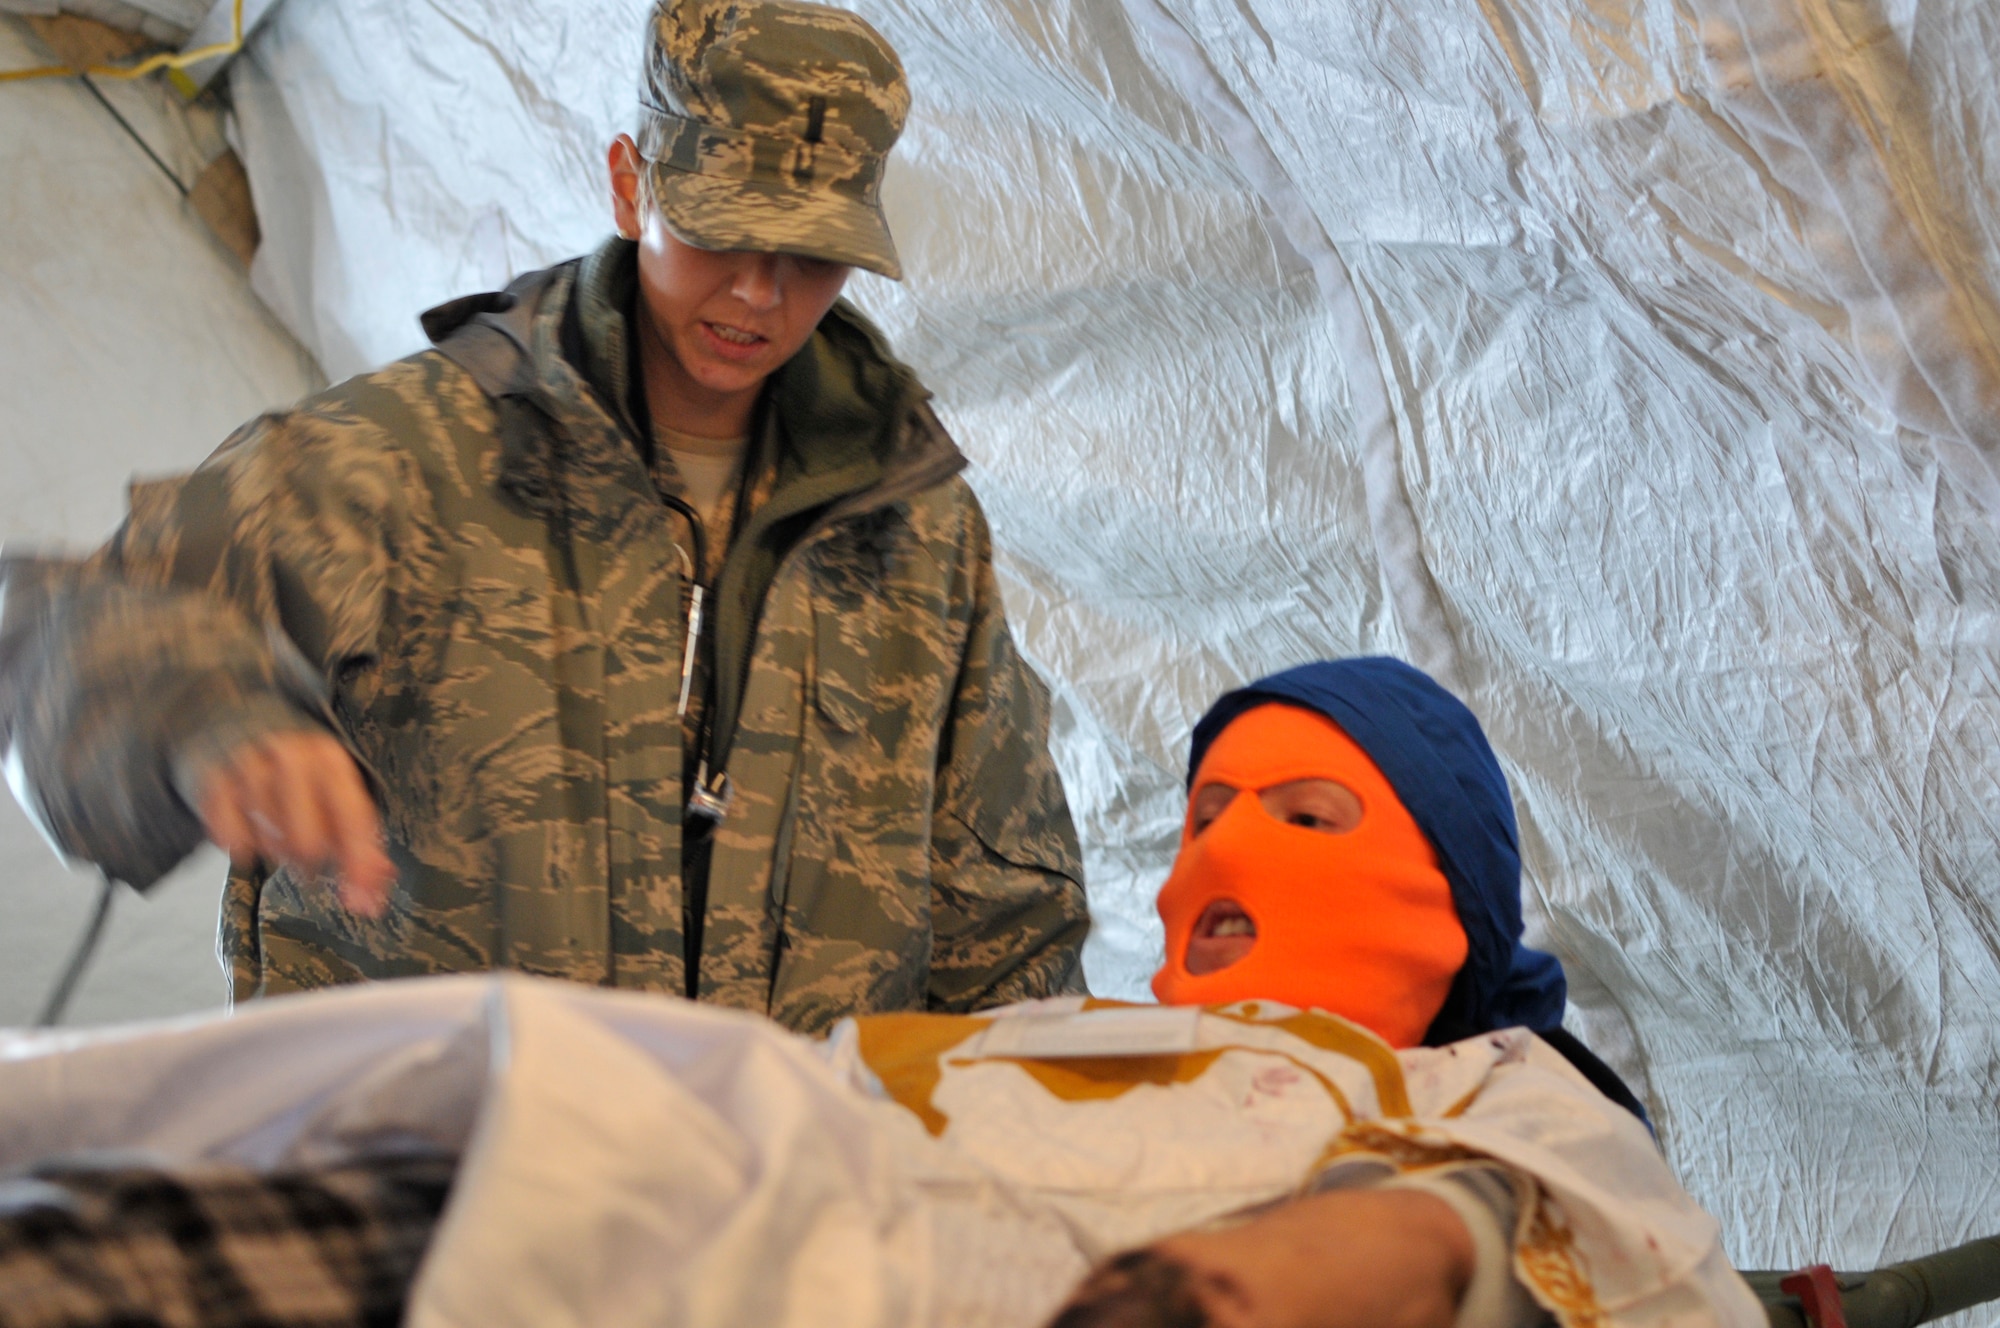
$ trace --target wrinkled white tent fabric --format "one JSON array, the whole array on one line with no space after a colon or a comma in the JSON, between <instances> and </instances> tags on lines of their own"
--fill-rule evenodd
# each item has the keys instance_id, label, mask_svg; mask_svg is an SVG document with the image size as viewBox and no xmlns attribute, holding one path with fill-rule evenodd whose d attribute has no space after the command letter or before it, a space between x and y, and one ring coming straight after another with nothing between
<instances>
[{"instance_id":1,"label":"wrinkled white tent fabric","mask_svg":"<svg viewBox=\"0 0 2000 1328\"><path fill-rule=\"evenodd\" d=\"M2000 239L2000 21L1982 0L1627 0L1410 6L1383 0L857 1L905 54L917 106L887 192L910 280L850 288L937 392L994 522L1015 631L1058 695L1058 751L1085 840L1098 926L1088 965L1101 993L1140 996L1160 944L1149 904L1173 847L1186 731L1224 687L1311 657L1381 651L1406 656L1455 685L1486 722L1517 789L1535 938L1562 954L1572 978L1572 1022L1645 1086L1672 1160L1747 1267L1905 1258L2000 1226L2000 760L1995 291ZM602 147L628 121L642 2L286 5L235 72L244 142L266 236L257 285L335 378L418 346L418 309L591 245L603 234Z\"/></svg>"}]
</instances>

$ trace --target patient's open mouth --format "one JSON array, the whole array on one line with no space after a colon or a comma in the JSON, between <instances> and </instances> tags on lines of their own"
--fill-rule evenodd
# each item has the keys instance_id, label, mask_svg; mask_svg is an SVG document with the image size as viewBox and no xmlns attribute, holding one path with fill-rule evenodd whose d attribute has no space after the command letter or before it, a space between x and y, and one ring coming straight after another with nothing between
<instances>
[{"instance_id":1,"label":"patient's open mouth","mask_svg":"<svg viewBox=\"0 0 2000 1328\"><path fill-rule=\"evenodd\" d=\"M1225 968L1239 961L1255 946L1257 935L1256 923L1235 900L1222 899L1211 902L1197 920L1190 937L1184 962L1189 975L1198 976Z\"/></svg>"}]
</instances>

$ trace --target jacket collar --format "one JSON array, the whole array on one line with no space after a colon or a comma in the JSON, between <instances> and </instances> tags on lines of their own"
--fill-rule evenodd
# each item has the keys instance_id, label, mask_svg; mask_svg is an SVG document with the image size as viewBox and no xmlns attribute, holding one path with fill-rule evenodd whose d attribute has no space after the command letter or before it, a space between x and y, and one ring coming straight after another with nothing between
<instances>
[{"instance_id":1,"label":"jacket collar","mask_svg":"<svg viewBox=\"0 0 2000 1328\"><path fill-rule=\"evenodd\" d=\"M643 415L633 409L636 383L636 341L631 328L631 317L639 297L636 243L615 237L576 261L577 277L573 295L565 311L563 355L596 393L600 403L635 440L641 437Z\"/></svg>"}]
</instances>

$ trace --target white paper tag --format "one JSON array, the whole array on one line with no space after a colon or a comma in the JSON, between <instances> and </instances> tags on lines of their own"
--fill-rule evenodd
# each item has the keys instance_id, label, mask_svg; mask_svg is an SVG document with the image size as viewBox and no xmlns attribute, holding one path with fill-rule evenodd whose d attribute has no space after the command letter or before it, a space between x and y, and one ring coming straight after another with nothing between
<instances>
[{"instance_id":1,"label":"white paper tag","mask_svg":"<svg viewBox=\"0 0 2000 1328\"><path fill-rule=\"evenodd\" d=\"M1000 1018L987 1028L973 1054L982 1057L1063 1058L1141 1056L1176 1054L1195 1050L1199 1009L1195 1007L1142 1006L1104 1009L1054 1015L1025 1014Z\"/></svg>"}]
</instances>

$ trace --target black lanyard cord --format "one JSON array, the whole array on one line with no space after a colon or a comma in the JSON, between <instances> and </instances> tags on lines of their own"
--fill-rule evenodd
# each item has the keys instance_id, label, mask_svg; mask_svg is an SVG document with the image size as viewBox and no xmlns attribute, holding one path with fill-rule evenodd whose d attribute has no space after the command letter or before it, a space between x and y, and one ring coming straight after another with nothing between
<instances>
[{"instance_id":1,"label":"black lanyard cord","mask_svg":"<svg viewBox=\"0 0 2000 1328\"><path fill-rule=\"evenodd\" d=\"M694 548L693 559L694 564L693 575L694 582L699 585L706 585L708 581L707 554L705 533L699 518L692 506L679 496L661 491L660 496L664 503L684 518L688 523Z\"/></svg>"},{"instance_id":2,"label":"black lanyard cord","mask_svg":"<svg viewBox=\"0 0 2000 1328\"><path fill-rule=\"evenodd\" d=\"M72 954L34 1023L37 1028L53 1027L60 1022L75 991L101 940L114 899L117 882L106 876L102 882L92 914Z\"/></svg>"},{"instance_id":3,"label":"black lanyard cord","mask_svg":"<svg viewBox=\"0 0 2000 1328\"><path fill-rule=\"evenodd\" d=\"M691 646L704 652L706 665L702 709L697 737L692 788L685 789L682 852L685 993L690 1000L699 997L701 961L715 829L726 816L731 798L730 783L719 759L713 769L719 664L715 631L702 632L701 598L706 592L708 566L705 530L691 506L677 495L661 491L663 501L687 520L693 541L696 585L689 629L699 637ZM747 521L755 456L747 454L738 470L734 520L739 529Z\"/></svg>"}]
</instances>

